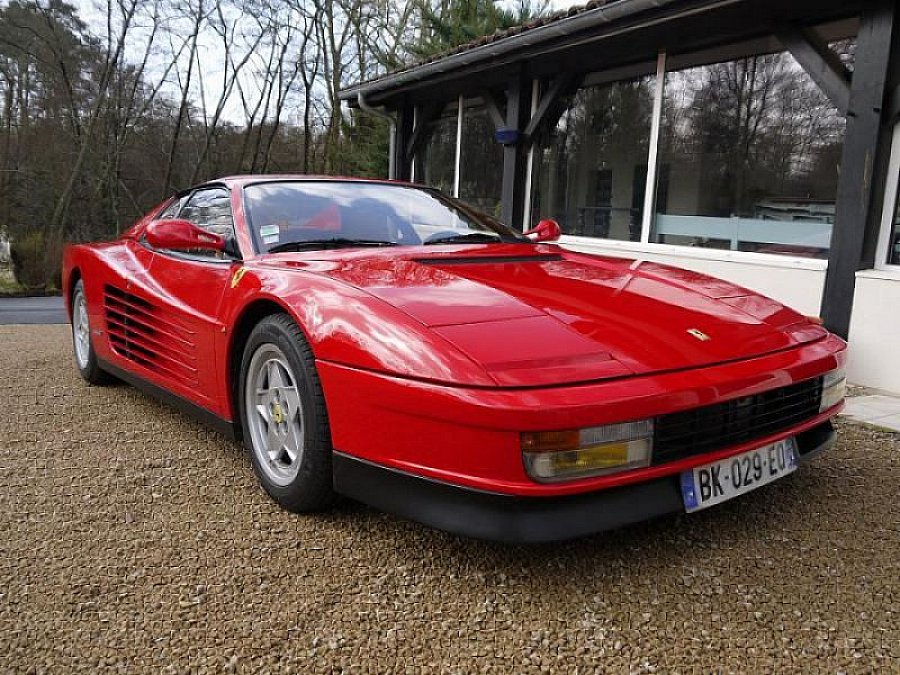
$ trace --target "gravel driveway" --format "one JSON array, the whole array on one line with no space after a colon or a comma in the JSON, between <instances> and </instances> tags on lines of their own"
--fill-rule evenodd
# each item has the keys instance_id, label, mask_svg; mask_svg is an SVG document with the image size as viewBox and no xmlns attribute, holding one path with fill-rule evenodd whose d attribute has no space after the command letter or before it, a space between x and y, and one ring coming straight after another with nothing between
<instances>
[{"instance_id":1,"label":"gravel driveway","mask_svg":"<svg viewBox=\"0 0 900 675\"><path fill-rule=\"evenodd\" d=\"M564 545L514 547L464 540L347 503L329 514L305 518L280 511L259 489L240 448L128 387L89 388L75 376L66 327L0 327L0 599L0 672L42 673L101 672L494 672L507 674L531 672L900 672L900 438L867 427L843 424L838 447L792 477L732 503L688 517L673 517Z\"/></svg>"}]
</instances>

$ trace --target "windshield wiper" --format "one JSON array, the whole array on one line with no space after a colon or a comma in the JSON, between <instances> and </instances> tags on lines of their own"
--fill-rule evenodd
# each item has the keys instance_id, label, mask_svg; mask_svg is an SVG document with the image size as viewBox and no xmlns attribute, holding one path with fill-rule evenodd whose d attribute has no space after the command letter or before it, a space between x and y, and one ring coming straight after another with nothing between
<instances>
[{"instance_id":1,"label":"windshield wiper","mask_svg":"<svg viewBox=\"0 0 900 675\"><path fill-rule=\"evenodd\" d=\"M423 244L428 245L463 242L468 243L487 243L502 242L501 237L495 234L480 232L470 232L466 233L450 234L444 236L440 236L426 240Z\"/></svg>"},{"instance_id":2,"label":"windshield wiper","mask_svg":"<svg viewBox=\"0 0 900 675\"><path fill-rule=\"evenodd\" d=\"M372 247L397 246L395 242L380 240L374 240L341 238L336 238L307 240L301 241L285 242L274 246L268 249L266 253L295 252L310 249L345 248L346 247Z\"/></svg>"}]
</instances>

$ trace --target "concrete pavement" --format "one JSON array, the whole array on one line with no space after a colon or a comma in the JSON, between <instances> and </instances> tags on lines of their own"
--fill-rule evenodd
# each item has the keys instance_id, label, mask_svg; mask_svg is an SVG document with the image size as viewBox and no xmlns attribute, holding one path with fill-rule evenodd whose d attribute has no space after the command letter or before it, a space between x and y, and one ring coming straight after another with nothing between
<instances>
[{"instance_id":1,"label":"concrete pavement","mask_svg":"<svg viewBox=\"0 0 900 675\"><path fill-rule=\"evenodd\" d=\"M889 430L900 432L900 397L883 394L876 394L852 397L847 399L846 408L843 415L852 420L876 425Z\"/></svg>"}]
</instances>

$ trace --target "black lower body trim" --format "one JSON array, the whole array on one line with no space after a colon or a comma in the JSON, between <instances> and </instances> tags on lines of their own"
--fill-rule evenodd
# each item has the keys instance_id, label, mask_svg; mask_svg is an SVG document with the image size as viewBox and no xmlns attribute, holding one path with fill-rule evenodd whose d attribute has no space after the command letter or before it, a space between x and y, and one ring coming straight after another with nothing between
<instances>
[{"instance_id":1,"label":"black lower body trim","mask_svg":"<svg viewBox=\"0 0 900 675\"><path fill-rule=\"evenodd\" d=\"M817 456L833 446L836 442L837 438L837 434L831 421L831 419L809 430L797 434L796 438L800 455L799 459L802 464Z\"/></svg>"},{"instance_id":2,"label":"black lower body trim","mask_svg":"<svg viewBox=\"0 0 900 675\"><path fill-rule=\"evenodd\" d=\"M231 440L235 440L239 438L235 425L230 421L223 418L208 410L132 373L106 361L98 358L98 365L103 370L162 402L175 408Z\"/></svg>"},{"instance_id":3,"label":"black lower body trim","mask_svg":"<svg viewBox=\"0 0 900 675\"><path fill-rule=\"evenodd\" d=\"M443 530L470 537L512 543L540 543L576 538L684 510L678 474L650 481L583 494L561 497L522 497L476 490L398 471L338 452L333 455L334 487L337 492L387 512ZM830 421L797 435L801 462L831 447L836 437Z\"/></svg>"}]
</instances>

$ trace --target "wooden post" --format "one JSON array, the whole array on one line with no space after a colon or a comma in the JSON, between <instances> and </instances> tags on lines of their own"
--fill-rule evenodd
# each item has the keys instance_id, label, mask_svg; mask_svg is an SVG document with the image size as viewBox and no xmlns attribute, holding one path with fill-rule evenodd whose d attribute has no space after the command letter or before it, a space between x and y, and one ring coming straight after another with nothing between
<instances>
[{"instance_id":1,"label":"wooden post","mask_svg":"<svg viewBox=\"0 0 900 675\"><path fill-rule=\"evenodd\" d=\"M888 72L892 42L895 10L893 1L882 0L865 8L861 16L855 61L847 114L847 125L838 180L835 218L830 247L821 311L826 327L844 338L848 336L854 296L856 272L862 267L865 241L876 238L881 205L875 187L879 182L874 175L879 152L888 152L890 148L878 146L882 128L888 117L886 103Z\"/></svg>"},{"instance_id":2,"label":"wooden post","mask_svg":"<svg viewBox=\"0 0 900 675\"><path fill-rule=\"evenodd\" d=\"M394 159L395 175L391 177L397 180L406 181L410 180L412 164L407 153L407 148L413 132L413 108L408 105L403 105L397 111L397 120L395 129L394 152Z\"/></svg>"}]
</instances>

